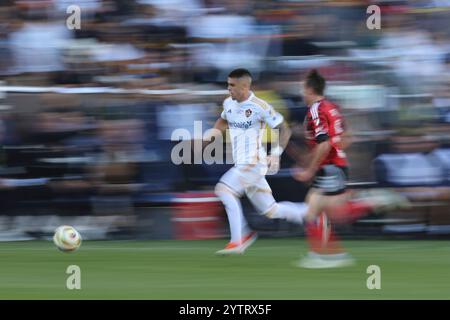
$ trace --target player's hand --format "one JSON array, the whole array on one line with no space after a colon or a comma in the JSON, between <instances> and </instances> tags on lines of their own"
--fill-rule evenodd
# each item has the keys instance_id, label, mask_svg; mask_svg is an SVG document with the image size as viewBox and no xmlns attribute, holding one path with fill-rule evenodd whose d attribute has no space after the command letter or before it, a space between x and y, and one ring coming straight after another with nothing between
<instances>
[{"instance_id":1,"label":"player's hand","mask_svg":"<svg viewBox=\"0 0 450 320\"><path fill-rule=\"evenodd\" d=\"M270 155L267 157L268 167L267 175L273 175L277 173L279 171L280 167L280 156Z\"/></svg>"},{"instance_id":2,"label":"player's hand","mask_svg":"<svg viewBox=\"0 0 450 320\"><path fill-rule=\"evenodd\" d=\"M304 169L298 168L296 168L292 170L292 175L295 180L303 182L309 182L313 178L315 174L314 170Z\"/></svg>"}]
</instances>

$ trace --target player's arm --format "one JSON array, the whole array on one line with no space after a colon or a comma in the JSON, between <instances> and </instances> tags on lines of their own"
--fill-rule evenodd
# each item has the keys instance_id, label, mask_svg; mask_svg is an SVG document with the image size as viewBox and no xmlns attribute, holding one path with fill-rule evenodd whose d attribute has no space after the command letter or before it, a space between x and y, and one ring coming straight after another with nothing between
<instances>
[{"instance_id":1,"label":"player's arm","mask_svg":"<svg viewBox=\"0 0 450 320\"><path fill-rule=\"evenodd\" d=\"M312 151L312 153L310 163L306 170L311 172L314 175L319 168L323 160L327 157L330 152L332 148L329 138L327 134L319 135L316 139L318 143Z\"/></svg>"},{"instance_id":2,"label":"player's arm","mask_svg":"<svg viewBox=\"0 0 450 320\"><path fill-rule=\"evenodd\" d=\"M225 108L221 113L220 117L217 119L212 129L207 130L201 140L200 143L203 149L214 140L214 142L217 138L221 137L228 127L228 123L226 117ZM197 145L194 140L194 143L190 145L195 149L194 145Z\"/></svg>"},{"instance_id":3,"label":"player's arm","mask_svg":"<svg viewBox=\"0 0 450 320\"><path fill-rule=\"evenodd\" d=\"M336 118L330 118L330 128L334 128L334 130L330 130L331 136L330 140L331 146L337 148L335 149L344 150L348 149L353 142L354 138L344 119L340 116Z\"/></svg>"},{"instance_id":4,"label":"player's arm","mask_svg":"<svg viewBox=\"0 0 450 320\"><path fill-rule=\"evenodd\" d=\"M213 128L219 130L223 135L223 131L224 133L228 126L228 125L227 121L221 117L217 119Z\"/></svg>"},{"instance_id":5,"label":"player's arm","mask_svg":"<svg viewBox=\"0 0 450 320\"><path fill-rule=\"evenodd\" d=\"M310 160L308 165L305 170L300 171L294 174L294 176L297 180L305 182L311 180L314 176L319 168L321 163L327 156L331 150L332 146L329 139L328 134L324 134L317 137L318 144L314 147L311 153Z\"/></svg>"},{"instance_id":6,"label":"player's arm","mask_svg":"<svg viewBox=\"0 0 450 320\"><path fill-rule=\"evenodd\" d=\"M260 114L260 120L268 125L272 129L276 130L278 134L278 141L271 141L271 150L270 155L273 156L280 157L283 152L288 144L290 138L292 133L291 130L281 114L276 111L270 104L265 103L260 105L261 109L259 110Z\"/></svg>"},{"instance_id":7,"label":"player's arm","mask_svg":"<svg viewBox=\"0 0 450 320\"><path fill-rule=\"evenodd\" d=\"M285 121L282 115L274 110L272 106L268 105L261 108L261 121L265 122L269 127L278 131L278 141L272 141L270 154L268 158L268 162L269 168L267 174L274 174L278 172L280 165L280 158L288 143L291 135L291 131L289 127Z\"/></svg>"},{"instance_id":8,"label":"player's arm","mask_svg":"<svg viewBox=\"0 0 450 320\"><path fill-rule=\"evenodd\" d=\"M216 121L213 128L212 129L207 131L204 138L202 142L203 146L203 148L207 146L211 142L219 137L221 137L228 127L228 123L227 120L226 120L221 117L219 117Z\"/></svg>"},{"instance_id":9,"label":"player's arm","mask_svg":"<svg viewBox=\"0 0 450 320\"><path fill-rule=\"evenodd\" d=\"M316 145L311 152L309 163L303 171L298 172L295 176L296 179L305 182L311 180L314 176L319 168L321 163L328 155L332 148L332 143L330 140L330 134L333 133L329 129L329 118L327 114L319 109L318 112L318 118L314 119L313 123L315 139L317 144ZM335 126L332 122L330 126Z\"/></svg>"},{"instance_id":10,"label":"player's arm","mask_svg":"<svg viewBox=\"0 0 450 320\"><path fill-rule=\"evenodd\" d=\"M277 129L279 133L279 141L277 146L273 146L271 150L271 155L277 156L279 157L286 148L288 144L290 138L292 134L291 130L288 125L284 120L283 122L278 125L273 129Z\"/></svg>"},{"instance_id":11,"label":"player's arm","mask_svg":"<svg viewBox=\"0 0 450 320\"><path fill-rule=\"evenodd\" d=\"M291 130L287 124L283 119L282 123L273 128L278 130L279 134L278 144L272 144L271 149L270 155L268 158L268 166L269 164L268 174L274 174L278 172L280 167L280 158L283 151L285 150L291 136Z\"/></svg>"},{"instance_id":12,"label":"player's arm","mask_svg":"<svg viewBox=\"0 0 450 320\"><path fill-rule=\"evenodd\" d=\"M350 130L346 129L344 133L341 136L341 142L340 147L343 151L344 150L348 149L350 145L354 142L354 138Z\"/></svg>"}]
</instances>

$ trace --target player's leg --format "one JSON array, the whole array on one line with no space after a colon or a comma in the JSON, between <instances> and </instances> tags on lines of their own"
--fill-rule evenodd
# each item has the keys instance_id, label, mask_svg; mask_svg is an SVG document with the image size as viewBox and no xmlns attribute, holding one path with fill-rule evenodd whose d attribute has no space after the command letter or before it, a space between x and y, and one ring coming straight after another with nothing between
<instances>
[{"instance_id":1,"label":"player's leg","mask_svg":"<svg viewBox=\"0 0 450 320\"><path fill-rule=\"evenodd\" d=\"M345 192L346 178L346 174L341 168L333 166L326 166L319 171L314 182L313 187L308 193L306 200L308 207L307 213L305 219L305 230L310 249L308 255L300 261L299 266L310 268L328 268L348 265L352 263L348 255L344 252L339 243L336 235L328 218L328 213L330 208L346 203L348 196Z\"/></svg>"},{"instance_id":2,"label":"player's leg","mask_svg":"<svg viewBox=\"0 0 450 320\"><path fill-rule=\"evenodd\" d=\"M329 218L335 223L350 223L366 215L376 208L377 204L369 199L351 199L349 193L347 193L341 197L339 196L329 196L326 202L326 206L324 209L327 213Z\"/></svg>"},{"instance_id":3,"label":"player's leg","mask_svg":"<svg viewBox=\"0 0 450 320\"><path fill-rule=\"evenodd\" d=\"M243 214L240 198L244 192L244 187L238 173L236 168L232 168L224 174L215 187L215 192L222 202L225 208L229 222L231 237L229 244L224 249L217 252L218 254L237 253L241 253L241 242L244 234L250 233L247 222Z\"/></svg>"},{"instance_id":4,"label":"player's leg","mask_svg":"<svg viewBox=\"0 0 450 320\"><path fill-rule=\"evenodd\" d=\"M305 268L332 268L348 266L352 265L354 262L351 256L343 250L335 233L332 226L325 213L321 213L313 223L309 223L304 227L307 235L307 239L310 249L306 256L297 263L297 266Z\"/></svg>"},{"instance_id":5,"label":"player's leg","mask_svg":"<svg viewBox=\"0 0 450 320\"><path fill-rule=\"evenodd\" d=\"M333 243L336 240L331 228L331 224L325 211L326 205L329 197L323 195L321 190L313 188L308 193L306 200L308 204L308 208L305 220L305 230L307 241L309 245L309 249L314 255L327 254L330 248L330 246L335 248L339 247Z\"/></svg>"},{"instance_id":6,"label":"player's leg","mask_svg":"<svg viewBox=\"0 0 450 320\"><path fill-rule=\"evenodd\" d=\"M263 175L252 187L246 189L247 196L252 204L257 210L261 214L265 215L269 218L274 219L283 219L293 223L302 224L308 209L307 203L297 203L285 201L280 202L276 202L272 194L272 190Z\"/></svg>"},{"instance_id":7,"label":"player's leg","mask_svg":"<svg viewBox=\"0 0 450 320\"><path fill-rule=\"evenodd\" d=\"M278 202L271 207L269 211L264 212L264 208L260 209L268 218L275 219L284 219L290 222L301 224L315 220L325 210L334 222L344 223L348 221L354 220L364 215L369 211L374 209L374 203L368 199L360 200L349 200L349 194L345 194L333 196L324 196L319 192L315 190L311 190L308 194L306 202L296 203L286 201ZM259 203L264 204L268 202L272 204L276 201L272 197L268 199L266 193L272 193L264 190L255 194L254 199L254 206L260 207Z\"/></svg>"},{"instance_id":8,"label":"player's leg","mask_svg":"<svg viewBox=\"0 0 450 320\"><path fill-rule=\"evenodd\" d=\"M342 195L322 197L323 199L319 201L326 212L330 220L334 223L342 224L346 223L350 223L372 212L376 212L377 213L398 208L407 208L411 206L407 198L395 192L387 190L380 189L378 190L371 190L355 192L348 192Z\"/></svg>"},{"instance_id":9,"label":"player's leg","mask_svg":"<svg viewBox=\"0 0 450 320\"><path fill-rule=\"evenodd\" d=\"M271 219L283 219L289 222L299 224L303 224L308 208L307 203L297 203L285 201L280 202L276 202L271 192L267 190L258 190L249 198L256 209L262 214L266 216Z\"/></svg>"},{"instance_id":10,"label":"player's leg","mask_svg":"<svg viewBox=\"0 0 450 320\"><path fill-rule=\"evenodd\" d=\"M307 241L309 246L309 250L306 256L299 261L298 266L306 268L330 268L348 266L353 264L353 259L342 247L332 224L328 218L326 213L324 211L316 218L314 222L305 223L305 230Z\"/></svg>"},{"instance_id":11,"label":"player's leg","mask_svg":"<svg viewBox=\"0 0 450 320\"><path fill-rule=\"evenodd\" d=\"M310 268L326 268L343 266L351 264L352 260L348 256L342 249L332 228L325 213L321 213L312 221L306 222L305 227L310 248L308 256L300 262L300 266ZM312 208L304 203L280 202L276 202L273 196L270 187L264 178L256 187L246 189L247 196L257 210L262 214L264 214L270 218L282 218L295 223L302 223L307 213L310 212L311 216L317 216L312 210L316 208L321 208L320 203L315 202L321 198L312 201ZM315 199L314 192L309 200Z\"/></svg>"},{"instance_id":12,"label":"player's leg","mask_svg":"<svg viewBox=\"0 0 450 320\"><path fill-rule=\"evenodd\" d=\"M348 174L347 169L331 165L326 165L318 173L314 182L314 186L322 192L314 193L313 198L309 202L311 209L307 216L306 220L314 220L317 215L324 211L326 211L329 218L335 223L347 223L355 220L373 211L377 212L397 208L404 208L409 206L409 201L398 193L387 190L373 190L361 192L353 192L357 195L351 199L350 193L345 191Z\"/></svg>"},{"instance_id":13,"label":"player's leg","mask_svg":"<svg viewBox=\"0 0 450 320\"><path fill-rule=\"evenodd\" d=\"M339 206L344 204L348 201L349 197L346 191L346 183L348 174L346 169L331 165L327 165L319 170L314 180L313 185L306 197L305 201L308 205L308 211L304 221L313 222L323 211L329 211L328 208Z\"/></svg>"},{"instance_id":14,"label":"player's leg","mask_svg":"<svg viewBox=\"0 0 450 320\"><path fill-rule=\"evenodd\" d=\"M320 189L312 188L308 193L306 200L308 208L305 218L305 230L306 236L311 252L318 254L327 254L330 249L339 247L336 242L336 238L331 227L331 222L328 217L326 208L334 201L337 203L346 201L345 195L326 196Z\"/></svg>"},{"instance_id":15,"label":"player's leg","mask_svg":"<svg viewBox=\"0 0 450 320\"><path fill-rule=\"evenodd\" d=\"M341 246L333 229L333 226L326 213L322 212L317 218L314 222L309 223L305 225L305 230L307 234L307 238L311 251L320 254L336 254L344 252Z\"/></svg>"}]
</instances>

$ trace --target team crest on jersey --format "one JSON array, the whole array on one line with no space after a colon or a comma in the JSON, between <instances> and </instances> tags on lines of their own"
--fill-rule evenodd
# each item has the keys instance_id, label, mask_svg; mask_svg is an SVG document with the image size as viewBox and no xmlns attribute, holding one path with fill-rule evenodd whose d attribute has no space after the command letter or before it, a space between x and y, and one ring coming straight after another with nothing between
<instances>
[{"instance_id":1,"label":"team crest on jersey","mask_svg":"<svg viewBox=\"0 0 450 320\"><path fill-rule=\"evenodd\" d=\"M245 109L245 113L246 117L250 117L252 114L252 110L251 109L247 109L246 111Z\"/></svg>"}]
</instances>

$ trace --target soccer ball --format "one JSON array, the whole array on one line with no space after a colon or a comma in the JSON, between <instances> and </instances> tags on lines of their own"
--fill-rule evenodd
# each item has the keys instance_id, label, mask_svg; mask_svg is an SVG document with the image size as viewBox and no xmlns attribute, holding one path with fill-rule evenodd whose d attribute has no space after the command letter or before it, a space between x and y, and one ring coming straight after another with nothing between
<instances>
[{"instance_id":1,"label":"soccer ball","mask_svg":"<svg viewBox=\"0 0 450 320\"><path fill-rule=\"evenodd\" d=\"M81 236L77 230L70 226L64 225L57 228L53 237L53 240L55 244L61 251L68 252L77 250L81 244Z\"/></svg>"}]
</instances>

